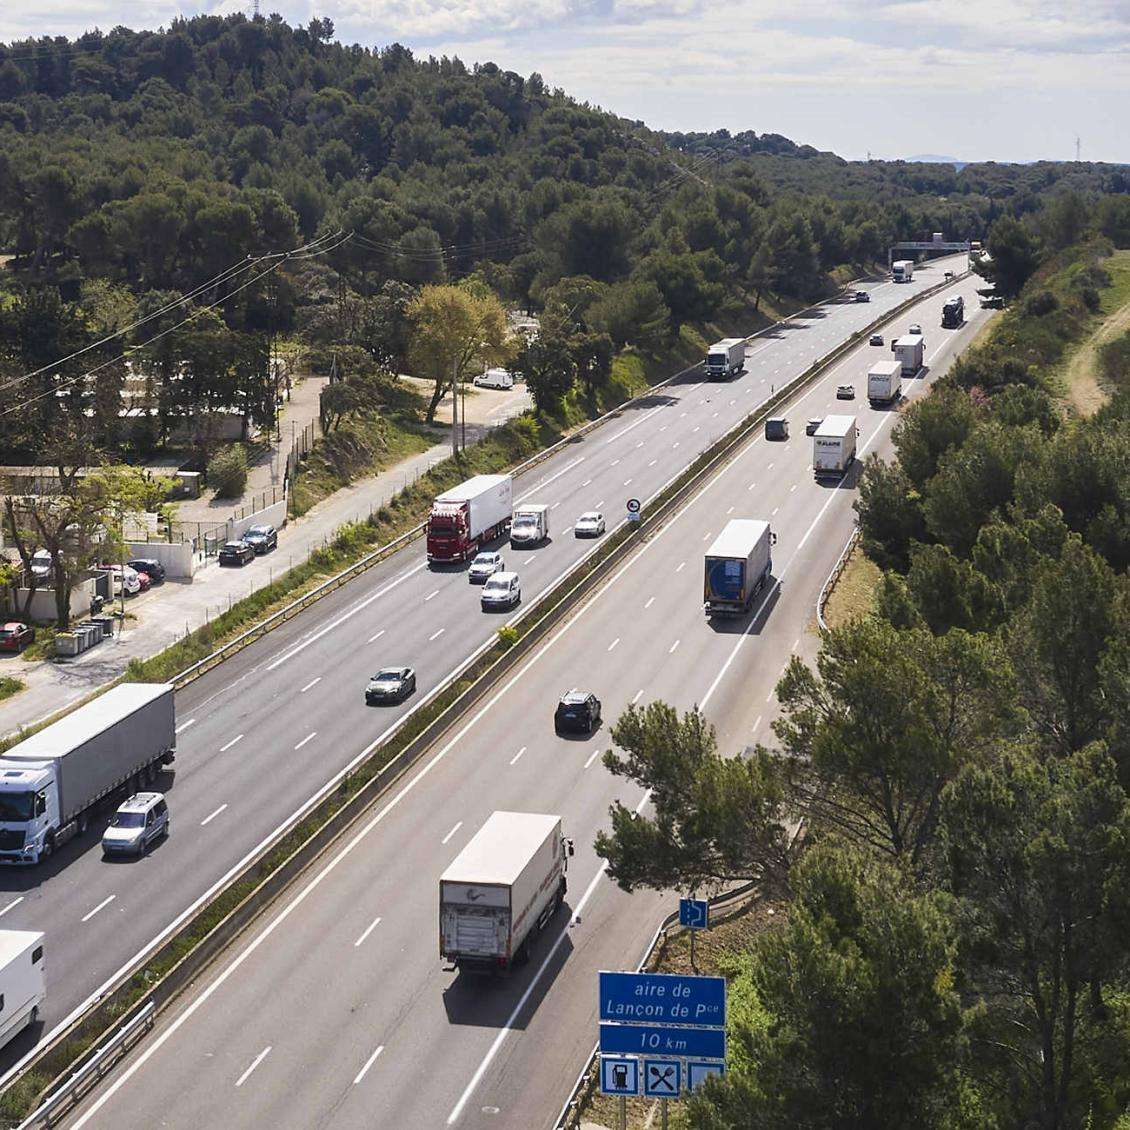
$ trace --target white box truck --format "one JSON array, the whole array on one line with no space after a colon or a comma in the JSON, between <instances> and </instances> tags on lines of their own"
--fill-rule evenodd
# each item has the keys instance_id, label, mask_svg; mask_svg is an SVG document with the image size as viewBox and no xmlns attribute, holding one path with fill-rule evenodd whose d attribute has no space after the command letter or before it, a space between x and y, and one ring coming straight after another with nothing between
<instances>
[{"instance_id":1,"label":"white box truck","mask_svg":"<svg viewBox=\"0 0 1130 1130\"><path fill-rule=\"evenodd\" d=\"M706 360L707 375L713 380L724 380L743 371L745 360L745 339L727 338L715 343L709 348Z\"/></svg>"},{"instance_id":2,"label":"white box truck","mask_svg":"<svg viewBox=\"0 0 1130 1130\"><path fill-rule=\"evenodd\" d=\"M858 430L855 417L847 415L830 415L825 418L814 434L814 453L813 462L815 476L843 474L855 457Z\"/></svg>"},{"instance_id":3,"label":"white box truck","mask_svg":"<svg viewBox=\"0 0 1130 1130\"><path fill-rule=\"evenodd\" d=\"M902 364L899 359L881 361L873 365L868 373L867 393L870 403L874 405L891 403L901 395Z\"/></svg>"},{"instance_id":4,"label":"white box truck","mask_svg":"<svg viewBox=\"0 0 1130 1130\"><path fill-rule=\"evenodd\" d=\"M915 265L913 260L901 260L895 261L892 265L892 280L897 283L907 283L912 281L914 268Z\"/></svg>"},{"instance_id":5,"label":"white box truck","mask_svg":"<svg viewBox=\"0 0 1130 1130\"><path fill-rule=\"evenodd\" d=\"M567 859L573 852L572 844L564 839L560 815L495 811L440 877L439 904L440 955L458 967L502 972L528 959L532 941L560 907L566 892Z\"/></svg>"},{"instance_id":6,"label":"white box truck","mask_svg":"<svg viewBox=\"0 0 1130 1130\"><path fill-rule=\"evenodd\" d=\"M913 376L922 368L924 360L924 339L921 335L913 334L903 336L896 339L893 350L895 358L900 362L903 375Z\"/></svg>"},{"instance_id":7,"label":"white box truck","mask_svg":"<svg viewBox=\"0 0 1130 1130\"><path fill-rule=\"evenodd\" d=\"M436 497L427 523L426 546L428 561L440 563L462 561L477 552L481 546L506 532L510 524L512 503L512 476L508 474L477 475Z\"/></svg>"},{"instance_id":8,"label":"white box truck","mask_svg":"<svg viewBox=\"0 0 1130 1130\"><path fill-rule=\"evenodd\" d=\"M4 1046L27 1027L35 1023L46 995L44 967L44 935L40 931L0 930L0 1047Z\"/></svg>"},{"instance_id":9,"label":"white box truck","mask_svg":"<svg viewBox=\"0 0 1130 1130\"><path fill-rule=\"evenodd\" d=\"M755 596L767 582L772 570L771 547L775 539L767 522L753 519L732 519L725 527L707 550L704 563L704 612L708 616L744 615L749 609Z\"/></svg>"},{"instance_id":10,"label":"white box truck","mask_svg":"<svg viewBox=\"0 0 1130 1130\"><path fill-rule=\"evenodd\" d=\"M539 544L549 536L549 506L542 504L522 504L514 509L510 529L510 542L513 547L524 547Z\"/></svg>"},{"instance_id":11,"label":"white box truck","mask_svg":"<svg viewBox=\"0 0 1130 1130\"><path fill-rule=\"evenodd\" d=\"M92 808L116 789L151 782L159 766L170 763L175 759L175 724L174 689L171 684L120 684L8 750L0 758L0 862L35 864L85 827Z\"/></svg>"}]
</instances>

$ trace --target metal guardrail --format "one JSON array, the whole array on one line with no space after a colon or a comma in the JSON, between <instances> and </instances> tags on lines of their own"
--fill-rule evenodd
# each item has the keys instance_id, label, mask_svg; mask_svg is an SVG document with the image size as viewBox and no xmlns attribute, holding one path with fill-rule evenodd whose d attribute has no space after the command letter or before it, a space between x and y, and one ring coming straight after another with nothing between
<instances>
[{"instance_id":1,"label":"metal guardrail","mask_svg":"<svg viewBox=\"0 0 1130 1130\"><path fill-rule=\"evenodd\" d=\"M31 1130L40 1126L51 1127L57 1114L69 1109L81 1098L87 1083L100 1080L112 1057L117 1053L125 1054L131 1038L152 1028L156 1014L156 1006L150 1001L94 1051L87 1060L78 1067L61 1086L51 1093L38 1108L19 1125L18 1130Z\"/></svg>"},{"instance_id":2,"label":"metal guardrail","mask_svg":"<svg viewBox=\"0 0 1130 1130\"><path fill-rule=\"evenodd\" d=\"M834 587L845 567L852 551L859 539L862 531L856 526L822 587L818 596L816 610L818 623L822 633L829 630L824 618L824 611L828 600Z\"/></svg>"}]
</instances>

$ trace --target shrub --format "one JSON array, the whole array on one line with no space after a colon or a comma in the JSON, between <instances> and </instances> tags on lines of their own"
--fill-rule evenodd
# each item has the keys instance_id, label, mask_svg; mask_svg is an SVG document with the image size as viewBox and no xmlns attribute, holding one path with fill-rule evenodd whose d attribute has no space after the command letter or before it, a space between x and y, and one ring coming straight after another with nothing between
<instances>
[{"instance_id":1,"label":"shrub","mask_svg":"<svg viewBox=\"0 0 1130 1130\"><path fill-rule=\"evenodd\" d=\"M1058 301L1053 293L1047 290L1038 292L1030 297L1025 304L1026 313L1035 316L1043 316L1052 312L1058 307Z\"/></svg>"},{"instance_id":2,"label":"shrub","mask_svg":"<svg viewBox=\"0 0 1130 1130\"><path fill-rule=\"evenodd\" d=\"M246 487L248 472L247 458L244 449L238 445L231 445L218 451L209 462L207 470L207 478L218 498L231 498L240 496Z\"/></svg>"}]
</instances>

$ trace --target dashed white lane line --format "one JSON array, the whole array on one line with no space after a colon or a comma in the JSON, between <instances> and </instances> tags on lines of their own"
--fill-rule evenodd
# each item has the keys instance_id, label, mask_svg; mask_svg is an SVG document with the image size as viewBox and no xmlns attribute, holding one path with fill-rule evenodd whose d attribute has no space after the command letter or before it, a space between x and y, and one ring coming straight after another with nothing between
<instances>
[{"instance_id":1,"label":"dashed white lane line","mask_svg":"<svg viewBox=\"0 0 1130 1130\"><path fill-rule=\"evenodd\" d=\"M630 704L634 705L642 696L644 692L641 688L632 699Z\"/></svg>"},{"instance_id":2,"label":"dashed white lane line","mask_svg":"<svg viewBox=\"0 0 1130 1130\"><path fill-rule=\"evenodd\" d=\"M592 480L591 478L586 480L581 484L582 488L587 486L591 484Z\"/></svg>"},{"instance_id":3,"label":"dashed white lane line","mask_svg":"<svg viewBox=\"0 0 1130 1130\"><path fill-rule=\"evenodd\" d=\"M440 590L434 590L423 599L425 603L429 601L438 595Z\"/></svg>"},{"instance_id":4,"label":"dashed white lane line","mask_svg":"<svg viewBox=\"0 0 1130 1130\"><path fill-rule=\"evenodd\" d=\"M681 641L677 639L671 646L668 654L673 654L678 647Z\"/></svg>"},{"instance_id":5,"label":"dashed white lane line","mask_svg":"<svg viewBox=\"0 0 1130 1130\"><path fill-rule=\"evenodd\" d=\"M533 495L545 487L573 469L586 459L583 455L564 467L553 475L539 482L528 492L515 500L518 503L524 502Z\"/></svg>"},{"instance_id":6,"label":"dashed white lane line","mask_svg":"<svg viewBox=\"0 0 1130 1130\"><path fill-rule=\"evenodd\" d=\"M727 511L727 515L732 514L735 508L734 506L730 506Z\"/></svg>"},{"instance_id":7,"label":"dashed white lane line","mask_svg":"<svg viewBox=\"0 0 1130 1130\"><path fill-rule=\"evenodd\" d=\"M680 442L676 441L672 446L673 449L678 447L679 445L680 447Z\"/></svg>"},{"instance_id":8,"label":"dashed white lane line","mask_svg":"<svg viewBox=\"0 0 1130 1130\"><path fill-rule=\"evenodd\" d=\"M205 826L221 814L228 808L228 804L226 803L220 806L211 813L200 822L201 827Z\"/></svg>"},{"instance_id":9,"label":"dashed white lane line","mask_svg":"<svg viewBox=\"0 0 1130 1130\"><path fill-rule=\"evenodd\" d=\"M104 908L116 899L116 895L110 895L82 917L81 921L84 923L92 918Z\"/></svg>"},{"instance_id":10,"label":"dashed white lane line","mask_svg":"<svg viewBox=\"0 0 1130 1130\"><path fill-rule=\"evenodd\" d=\"M441 636L444 632L446 628L441 628L430 636L428 642L433 642Z\"/></svg>"},{"instance_id":11,"label":"dashed white lane line","mask_svg":"<svg viewBox=\"0 0 1130 1130\"><path fill-rule=\"evenodd\" d=\"M459 821L454 826L443 838L441 842L442 844L446 845L458 831L462 827L463 822Z\"/></svg>"},{"instance_id":12,"label":"dashed white lane line","mask_svg":"<svg viewBox=\"0 0 1130 1130\"><path fill-rule=\"evenodd\" d=\"M648 465L649 468L656 465L658 461L657 459L650 461Z\"/></svg>"},{"instance_id":13,"label":"dashed white lane line","mask_svg":"<svg viewBox=\"0 0 1130 1130\"><path fill-rule=\"evenodd\" d=\"M605 500L602 498L595 503L595 508L599 509L603 504Z\"/></svg>"},{"instance_id":14,"label":"dashed white lane line","mask_svg":"<svg viewBox=\"0 0 1130 1130\"><path fill-rule=\"evenodd\" d=\"M707 531L703 536L702 541L708 541L711 535L710 531Z\"/></svg>"},{"instance_id":15,"label":"dashed white lane line","mask_svg":"<svg viewBox=\"0 0 1130 1130\"><path fill-rule=\"evenodd\" d=\"M366 940L382 920L381 916L377 916L364 930L354 943L354 948L360 947Z\"/></svg>"},{"instance_id":16,"label":"dashed white lane line","mask_svg":"<svg viewBox=\"0 0 1130 1130\"><path fill-rule=\"evenodd\" d=\"M661 433L667 430L668 425L664 425L658 429L659 433Z\"/></svg>"},{"instance_id":17,"label":"dashed white lane line","mask_svg":"<svg viewBox=\"0 0 1130 1130\"><path fill-rule=\"evenodd\" d=\"M642 447L643 445L644 447L644 441L640 440L642 441L637 442L636 447L637 449Z\"/></svg>"},{"instance_id":18,"label":"dashed white lane line","mask_svg":"<svg viewBox=\"0 0 1130 1130\"><path fill-rule=\"evenodd\" d=\"M299 750L316 737L317 732L315 731L309 734L294 747L295 752Z\"/></svg>"},{"instance_id":19,"label":"dashed white lane line","mask_svg":"<svg viewBox=\"0 0 1130 1130\"><path fill-rule=\"evenodd\" d=\"M759 714L752 727L751 732L756 732L760 727L763 717L764 716Z\"/></svg>"},{"instance_id":20,"label":"dashed white lane line","mask_svg":"<svg viewBox=\"0 0 1130 1130\"><path fill-rule=\"evenodd\" d=\"M747 488L747 492L752 492L756 487L757 484L755 482L751 482Z\"/></svg>"},{"instance_id":21,"label":"dashed white lane line","mask_svg":"<svg viewBox=\"0 0 1130 1130\"><path fill-rule=\"evenodd\" d=\"M767 470L772 470L774 466L774 462L770 462L767 467Z\"/></svg>"},{"instance_id":22,"label":"dashed white lane line","mask_svg":"<svg viewBox=\"0 0 1130 1130\"><path fill-rule=\"evenodd\" d=\"M621 461L622 460L618 458L614 460L613 460L610 466L614 466L618 465Z\"/></svg>"},{"instance_id":23,"label":"dashed white lane line","mask_svg":"<svg viewBox=\"0 0 1130 1130\"><path fill-rule=\"evenodd\" d=\"M302 687L300 693L304 693L321 681L322 677L318 676Z\"/></svg>"},{"instance_id":24,"label":"dashed white lane line","mask_svg":"<svg viewBox=\"0 0 1130 1130\"><path fill-rule=\"evenodd\" d=\"M583 768L587 770L597 758L603 752L601 748L597 748L589 757L584 764Z\"/></svg>"},{"instance_id":25,"label":"dashed white lane line","mask_svg":"<svg viewBox=\"0 0 1130 1130\"><path fill-rule=\"evenodd\" d=\"M242 740L245 735L241 733L219 749L221 753L225 752Z\"/></svg>"},{"instance_id":26,"label":"dashed white lane line","mask_svg":"<svg viewBox=\"0 0 1130 1130\"><path fill-rule=\"evenodd\" d=\"M632 478L629 478L624 481L623 485L626 487L633 481Z\"/></svg>"},{"instance_id":27,"label":"dashed white lane line","mask_svg":"<svg viewBox=\"0 0 1130 1130\"><path fill-rule=\"evenodd\" d=\"M656 598L655 596L652 596L645 602L644 607L645 610L649 608Z\"/></svg>"},{"instance_id":28,"label":"dashed white lane line","mask_svg":"<svg viewBox=\"0 0 1130 1130\"><path fill-rule=\"evenodd\" d=\"M766 703L771 703L775 695L775 688L769 692L766 698Z\"/></svg>"},{"instance_id":29,"label":"dashed white lane line","mask_svg":"<svg viewBox=\"0 0 1130 1130\"><path fill-rule=\"evenodd\" d=\"M272 1046L266 1046L239 1077L235 1084L237 1088L241 1087L255 1070L272 1050Z\"/></svg>"},{"instance_id":30,"label":"dashed white lane line","mask_svg":"<svg viewBox=\"0 0 1130 1130\"><path fill-rule=\"evenodd\" d=\"M800 640L799 636L792 644L791 650L794 654L797 653L798 648Z\"/></svg>"},{"instance_id":31,"label":"dashed white lane line","mask_svg":"<svg viewBox=\"0 0 1130 1130\"><path fill-rule=\"evenodd\" d=\"M191 718L176 727L175 732L176 734L180 734L184 730L195 723L196 719L195 718Z\"/></svg>"},{"instance_id":32,"label":"dashed white lane line","mask_svg":"<svg viewBox=\"0 0 1130 1130\"><path fill-rule=\"evenodd\" d=\"M381 629L369 638L367 642L371 643L375 641L385 634L386 629Z\"/></svg>"},{"instance_id":33,"label":"dashed white lane line","mask_svg":"<svg viewBox=\"0 0 1130 1130\"><path fill-rule=\"evenodd\" d=\"M797 489L797 484L794 483L790 488L790 493L791 493Z\"/></svg>"},{"instance_id":34,"label":"dashed white lane line","mask_svg":"<svg viewBox=\"0 0 1130 1130\"><path fill-rule=\"evenodd\" d=\"M373 1064L384 1050L384 1046L380 1045L374 1051L355 1077L353 1083L359 1085Z\"/></svg>"},{"instance_id":35,"label":"dashed white lane line","mask_svg":"<svg viewBox=\"0 0 1130 1130\"><path fill-rule=\"evenodd\" d=\"M18 896L18 897L1 909L0 910L0 917L1 917L8 912L24 901L25 896Z\"/></svg>"},{"instance_id":36,"label":"dashed white lane line","mask_svg":"<svg viewBox=\"0 0 1130 1130\"><path fill-rule=\"evenodd\" d=\"M620 637L616 637L608 647L606 651L610 652L618 645L620 641Z\"/></svg>"},{"instance_id":37,"label":"dashed white lane line","mask_svg":"<svg viewBox=\"0 0 1130 1130\"><path fill-rule=\"evenodd\" d=\"M775 507L771 513L771 517L775 517L778 512L780 508L781 507Z\"/></svg>"},{"instance_id":38,"label":"dashed white lane line","mask_svg":"<svg viewBox=\"0 0 1130 1130\"><path fill-rule=\"evenodd\" d=\"M508 764L512 766L521 758L526 751L528 747L522 746Z\"/></svg>"},{"instance_id":39,"label":"dashed white lane line","mask_svg":"<svg viewBox=\"0 0 1130 1130\"><path fill-rule=\"evenodd\" d=\"M682 571L686 564L686 562L684 561L679 564L679 565L674 572L678 573Z\"/></svg>"},{"instance_id":40,"label":"dashed white lane line","mask_svg":"<svg viewBox=\"0 0 1130 1130\"><path fill-rule=\"evenodd\" d=\"M700 429L701 431L701 426L696 426L696 427L692 429L692 434L697 433Z\"/></svg>"}]
</instances>

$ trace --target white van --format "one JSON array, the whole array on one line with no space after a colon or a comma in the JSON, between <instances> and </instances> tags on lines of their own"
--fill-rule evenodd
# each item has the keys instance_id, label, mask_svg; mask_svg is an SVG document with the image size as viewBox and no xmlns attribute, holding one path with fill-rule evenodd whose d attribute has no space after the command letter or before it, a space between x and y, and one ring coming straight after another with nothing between
<instances>
[{"instance_id":1,"label":"white van","mask_svg":"<svg viewBox=\"0 0 1130 1130\"><path fill-rule=\"evenodd\" d=\"M0 1048L6 1044L23 1030L37 1021L45 996L44 953L43 933L34 931L0 930Z\"/></svg>"},{"instance_id":2,"label":"white van","mask_svg":"<svg viewBox=\"0 0 1130 1130\"><path fill-rule=\"evenodd\" d=\"M473 382L476 387L507 390L513 389L515 383L512 374L501 368L493 368L476 377Z\"/></svg>"}]
</instances>

